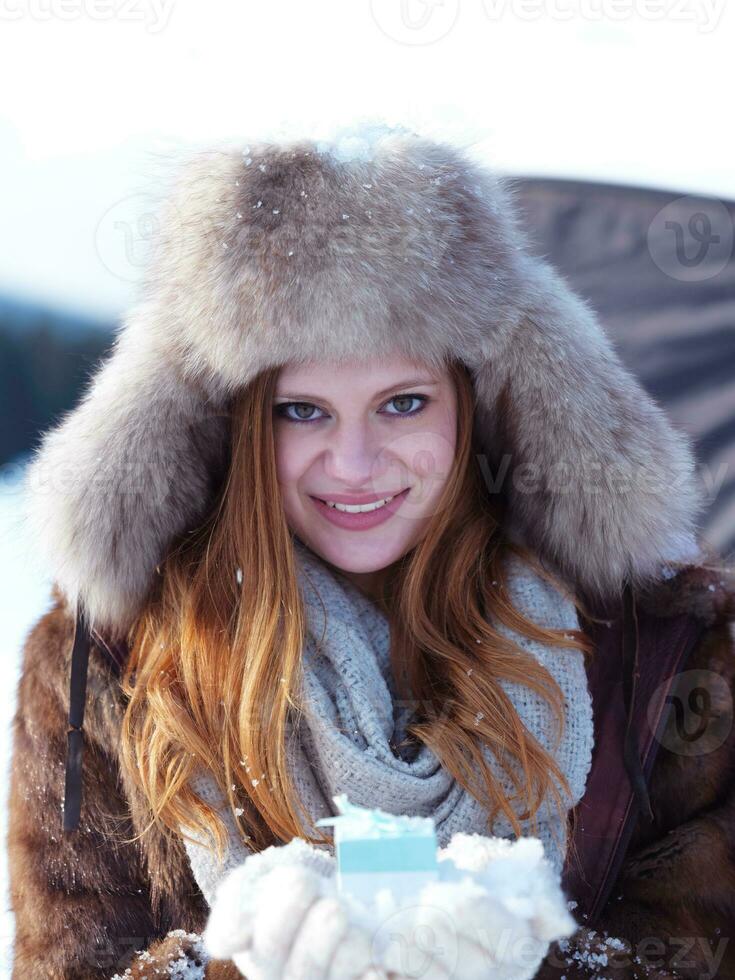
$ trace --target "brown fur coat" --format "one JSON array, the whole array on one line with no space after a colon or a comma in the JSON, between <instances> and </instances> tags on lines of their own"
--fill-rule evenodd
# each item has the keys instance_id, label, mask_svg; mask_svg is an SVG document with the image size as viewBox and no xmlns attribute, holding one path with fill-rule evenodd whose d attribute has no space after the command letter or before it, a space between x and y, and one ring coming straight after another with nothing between
<instances>
[{"instance_id":1,"label":"brown fur coat","mask_svg":"<svg viewBox=\"0 0 735 980\"><path fill-rule=\"evenodd\" d=\"M175 963L202 964L202 977L236 980L240 975L232 963L201 958L197 935L206 923L207 907L193 877L182 841L153 829L134 840L145 828L145 809L135 789L125 783L116 753L123 703L109 667L92 649L89 666L82 818L78 831L65 835L61 830L68 703L69 660L74 621L59 591L54 589L54 605L32 628L25 645L14 727L8 838L12 905L16 921L13 980L82 980L111 977L117 972L140 978L168 974ZM553 945L538 977L735 977L735 733L733 729L733 695L735 691L735 575L690 569L666 583L647 601L659 616L690 610L707 626L685 669L711 672L724 682L707 685L712 698L700 716L725 736L714 751L686 756L661 745L649 787L653 807L664 815L666 833L651 841L638 826L596 934L582 927L565 950ZM604 932L623 941L616 948L604 945ZM668 725L677 725L677 711L670 712ZM682 688L679 703L686 703L689 689Z\"/></svg>"}]
</instances>

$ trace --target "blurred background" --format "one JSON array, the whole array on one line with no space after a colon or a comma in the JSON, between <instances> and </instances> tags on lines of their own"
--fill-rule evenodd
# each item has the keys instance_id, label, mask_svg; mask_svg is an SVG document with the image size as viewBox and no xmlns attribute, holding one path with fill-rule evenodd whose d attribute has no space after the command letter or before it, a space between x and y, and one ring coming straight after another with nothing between
<instances>
[{"instance_id":1,"label":"blurred background","mask_svg":"<svg viewBox=\"0 0 735 980\"><path fill-rule=\"evenodd\" d=\"M50 582L24 529L21 494L22 471L41 433L79 400L81 388L109 347L122 312L134 302L167 173L181 155L204 144L329 133L363 118L399 123L464 146L472 155L513 178L536 252L550 258L597 311L626 363L695 443L705 506L703 535L725 555L735 544L735 185L730 100L735 12L724 0L328 0L315 4L278 0L245 4L213 0L0 0L0 541L0 606L3 634L0 830L4 831L11 730L19 656L25 634L49 604ZM4 916L0 921L0 974L10 976L13 925L6 885L5 847L0 854Z\"/></svg>"}]
</instances>

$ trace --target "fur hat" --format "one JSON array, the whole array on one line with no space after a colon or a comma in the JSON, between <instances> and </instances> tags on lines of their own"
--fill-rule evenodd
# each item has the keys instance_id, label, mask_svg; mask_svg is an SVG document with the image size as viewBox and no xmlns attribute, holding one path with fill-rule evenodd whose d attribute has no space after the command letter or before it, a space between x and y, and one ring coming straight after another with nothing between
<instances>
[{"instance_id":1,"label":"fur hat","mask_svg":"<svg viewBox=\"0 0 735 980\"><path fill-rule=\"evenodd\" d=\"M396 352L437 365L450 354L470 367L476 394L476 432L493 476L501 480L511 524L544 561L575 586L602 598L658 576L663 561L697 553L695 519L699 496L691 445L623 365L590 307L546 260L533 256L520 223L511 181L472 161L462 149L404 130L386 130L325 143L304 139L198 151L178 170L160 214L159 233L138 302L121 324L111 352L92 378L78 405L44 435L27 472L28 514L55 581L70 604L78 603L92 626L114 633L131 625L171 540L202 518L226 458L224 406L231 395L263 369L298 359L352 359Z\"/></svg>"}]
</instances>

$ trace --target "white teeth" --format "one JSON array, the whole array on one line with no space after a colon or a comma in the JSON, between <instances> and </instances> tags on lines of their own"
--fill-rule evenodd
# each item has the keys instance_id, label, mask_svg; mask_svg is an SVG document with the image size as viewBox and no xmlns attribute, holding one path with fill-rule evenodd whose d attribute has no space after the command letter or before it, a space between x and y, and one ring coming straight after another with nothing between
<instances>
[{"instance_id":1,"label":"white teeth","mask_svg":"<svg viewBox=\"0 0 735 980\"><path fill-rule=\"evenodd\" d=\"M329 507L348 513L356 513L369 512L377 509L383 506L388 502L393 499L393 496L379 500L374 502L361 505L351 505L325 501Z\"/></svg>"}]
</instances>

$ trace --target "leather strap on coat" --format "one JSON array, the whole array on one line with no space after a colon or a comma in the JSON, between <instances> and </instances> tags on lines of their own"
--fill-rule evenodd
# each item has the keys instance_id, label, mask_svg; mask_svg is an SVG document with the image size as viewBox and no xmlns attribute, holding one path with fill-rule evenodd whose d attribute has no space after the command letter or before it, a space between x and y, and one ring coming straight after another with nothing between
<instances>
[{"instance_id":1,"label":"leather strap on coat","mask_svg":"<svg viewBox=\"0 0 735 980\"><path fill-rule=\"evenodd\" d=\"M577 821L573 838L577 861L570 846L561 881L567 895L578 903L574 914L582 917L585 926L595 928L623 863L637 818L656 824L647 789L666 723L672 686L705 628L703 621L688 613L670 617L654 616L636 605L633 590L628 585L617 608L609 606L589 610L607 622L584 621L584 630L594 641L594 651L586 672L593 704L594 743L592 763L584 794L575 809Z\"/></svg>"},{"instance_id":2,"label":"leather strap on coat","mask_svg":"<svg viewBox=\"0 0 735 980\"><path fill-rule=\"evenodd\" d=\"M83 742L83 725L86 695L89 649L90 645L88 629L80 608L77 607L74 637L71 658L69 711L68 718L65 790L63 812L63 831L76 830L79 821L81 805L81 781Z\"/></svg>"},{"instance_id":3,"label":"leather strap on coat","mask_svg":"<svg viewBox=\"0 0 735 980\"><path fill-rule=\"evenodd\" d=\"M128 652L124 643L111 644L94 629L90 631L81 610L77 606L70 670L70 686L64 802L63 809L63 831L68 832L78 829L82 800L82 774L84 735L83 725L86 697L89 652L91 645L105 661L115 677L120 677Z\"/></svg>"}]
</instances>

